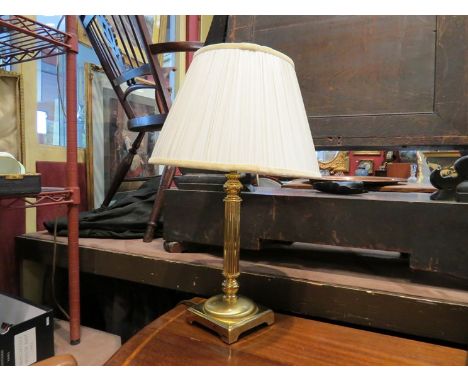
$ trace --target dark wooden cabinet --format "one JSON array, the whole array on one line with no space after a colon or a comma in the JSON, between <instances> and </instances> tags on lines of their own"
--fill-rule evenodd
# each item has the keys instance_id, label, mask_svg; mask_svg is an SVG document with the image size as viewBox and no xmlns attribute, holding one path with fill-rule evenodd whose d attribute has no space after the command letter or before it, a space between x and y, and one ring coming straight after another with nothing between
<instances>
[{"instance_id":1,"label":"dark wooden cabinet","mask_svg":"<svg viewBox=\"0 0 468 382\"><path fill-rule=\"evenodd\" d=\"M230 16L228 22L226 37L227 42L252 42L269 46L288 55L294 60L315 144L319 149L330 149L395 148L437 146L447 148L459 148L468 145L467 94L468 72L468 17L464 16Z\"/></svg>"}]
</instances>

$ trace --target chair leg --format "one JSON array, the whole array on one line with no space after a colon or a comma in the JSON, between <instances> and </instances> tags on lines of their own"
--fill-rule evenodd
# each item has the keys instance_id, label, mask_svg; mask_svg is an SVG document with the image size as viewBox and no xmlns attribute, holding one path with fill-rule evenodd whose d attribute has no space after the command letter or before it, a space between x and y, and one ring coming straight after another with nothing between
<instances>
[{"instance_id":1,"label":"chair leg","mask_svg":"<svg viewBox=\"0 0 468 382\"><path fill-rule=\"evenodd\" d=\"M145 234L143 240L145 242L151 242L153 239L158 220L161 214L163 205L164 191L169 188L171 184L175 174L176 167L170 166L165 166L161 177L160 184L158 191L156 195L152 210Z\"/></svg>"},{"instance_id":2,"label":"chair leg","mask_svg":"<svg viewBox=\"0 0 468 382\"><path fill-rule=\"evenodd\" d=\"M128 172L131 166L134 157L137 151L140 146L145 134L144 132L140 132L135 140L132 145L128 153L118 166L117 171L112 180L111 185L108 191L104 200L101 205L101 207L108 207L114 196L118 190L120 186Z\"/></svg>"}]
</instances>

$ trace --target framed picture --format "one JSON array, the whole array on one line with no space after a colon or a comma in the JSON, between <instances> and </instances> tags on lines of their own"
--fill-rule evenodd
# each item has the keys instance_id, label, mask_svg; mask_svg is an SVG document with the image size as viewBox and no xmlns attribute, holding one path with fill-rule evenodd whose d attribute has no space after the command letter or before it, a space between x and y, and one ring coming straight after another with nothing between
<instances>
[{"instance_id":1,"label":"framed picture","mask_svg":"<svg viewBox=\"0 0 468 382\"><path fill-rule=\"evenodd\" d=\"M98 208L104 199L118 166L127 154L138 133L132 132L127 129L127 118L114 91L105 74L99 66L92 64L86 64L86 108L87 142L86 158L88 186L88 200L91 204L91 208ZM148 163L158 134L157 132L150 132L145 134L144 138L134 158L127 176L121 186L120 191L128 191L139 187L142 181L159 174L159 167ZM136 90L128 97L138 115L153 114L157 111L153 90Z\"/></svg>"},{"instance_id":2,"label":"framed picture","mask_svg":"<svg viewBox=\"0 0 468 382\"><path fill-rule=\"evenodd\" d=\"M433 171L438 169L442 169L451 167L457 159L461 157L460 151L424 151L422 152L425 157L430 170Z\"/></svg>"},{"instance_id":3,"label":"framed picture","mask_svg":"<svg viewBox=\"0 0 468 382\"><path fill-rule=\"evenodd\" d=\"M78 41L83 44L89 47L92 47L92 45L82 24L80 23L82 22L78 22L77 33Z\"/></svg>"},{"instance_id":4,"label":"framed picture","mask_svg":"<svg viewBox=\"0 0 468 382\"><path fill-rule=\"evenodd\" d=\"M349 172L349 153L346 151L317 151L317 158L319 163L319 167L323 175L341 175L345 173Z\"/></svg>"},{"instance_id":5,"label":"framed picture","mask_svg":"<svg viewBox=\"0 0 468 382\"><path fill-rule=\"evenodd\" d=\"M372 160L359 160L358 165L358 169L364 169L367 171L367 175L372 175L374 172L374 161Z\"/></svg>"},{"instance_id":6,"label":"framed picture","mask_svg":"<svg viewBox=\"0 0 468 382\"><path fill-rule=\"evenodd\" d=\"M20 162L24 162L24 108L23 85L22 76L18 73L0 70L0 151L10 153Z\"/></svg>"}]
</instances>

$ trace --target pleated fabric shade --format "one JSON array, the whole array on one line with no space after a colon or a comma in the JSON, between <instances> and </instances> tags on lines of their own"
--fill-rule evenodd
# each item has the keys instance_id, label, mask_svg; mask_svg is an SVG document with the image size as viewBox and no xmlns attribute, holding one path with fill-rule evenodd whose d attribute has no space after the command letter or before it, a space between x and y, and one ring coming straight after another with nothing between
<instances>
[{"instance_id":1,"label":"pleated fabric shade","mask_svg":"<svg viewBox=\"0 0 468 382\"><path fill-rule=\"evenodd\" d=\"M245 43L213 44L197 51L157 141L149 163L201 169L244 172L291 177L316 177L320 176L315 150L293 62L289 57L268 47Z\"/></svg>"}]
</instances>

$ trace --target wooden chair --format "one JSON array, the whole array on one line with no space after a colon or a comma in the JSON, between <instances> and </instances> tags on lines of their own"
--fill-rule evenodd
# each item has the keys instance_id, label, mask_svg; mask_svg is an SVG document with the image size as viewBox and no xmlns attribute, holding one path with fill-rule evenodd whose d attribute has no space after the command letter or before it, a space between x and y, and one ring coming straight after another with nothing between
<instances>
[{"instance_id":1,"label":"wooden chair","mask_svg":"<svg viewBox=\"0 0 468 382\"><path fill-rule=\"evenodd\" d=\"M165 120L171 104L168 84L164 77L164 73L157 58L158 54L169 52L184 52L195 51L204 45L198 42L179 42L156 44L152 44L143 16L120 15L116 16L90 15L81 15L80 19L88 36L90 41L128 119L128 129L138 133L128 153L119 165L101 207L107 207L117 191L129 170L135 155L144 137L145 133L153 131L160 131ZM144 241L151 241L162 209L164 190L170 186L175 173L175 168L166 166L163 171L159 188L145 235ZM138 115L129 101L129 96L137 89L154 89L157 112L149 115Z\"/></svg>"}]
</instances>

